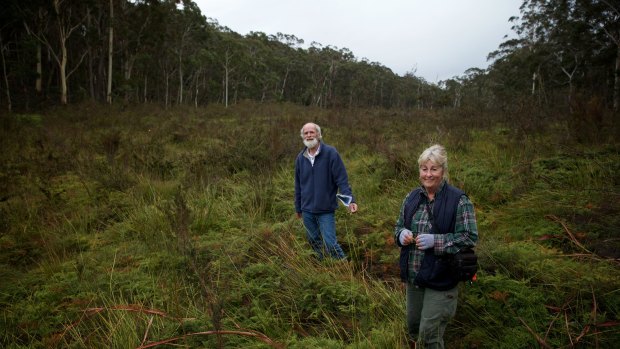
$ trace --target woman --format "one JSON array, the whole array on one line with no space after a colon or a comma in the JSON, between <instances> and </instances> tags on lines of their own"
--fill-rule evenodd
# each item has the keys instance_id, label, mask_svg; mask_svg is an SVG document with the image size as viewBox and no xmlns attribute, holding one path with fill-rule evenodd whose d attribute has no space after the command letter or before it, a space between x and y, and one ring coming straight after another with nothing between
<instances>
[{"instance_id":1,"label":"woman","mask_svg":"<svg viewBox=\"0 0 620 349\"><path fill-rule=\"evenodd\" d=\"M395 229L395 240L401 248L400 264L401 278L406 284L406 308L408 332L412 346L417 341L424 348L444 348L443 335L448 322L456 313L458 290L458 282L450 271L449 258L463 248L476 246L478 235L473 205L464 192L448 184L448 166L446 149L440 145L433 145L422 152L418 160L420 186L408 194L403 203Z\"/></svg>"}]
</instances>

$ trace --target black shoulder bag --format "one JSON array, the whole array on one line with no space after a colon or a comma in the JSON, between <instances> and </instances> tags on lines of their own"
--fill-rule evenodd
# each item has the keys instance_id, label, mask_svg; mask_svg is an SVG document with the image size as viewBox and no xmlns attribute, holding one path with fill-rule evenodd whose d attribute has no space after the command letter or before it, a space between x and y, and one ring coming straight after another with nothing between
<instances>
[{"instance_id":1,"label":"black shoulder bag","mask_svg":"<svg viewBox=\"0 0 620 349\"><path fill-rule=\"evenodd\" d=\"M476 273L478 269L477 260L477 256L472 248L467 248L462 250L455 254L452 260L452 270L456 278L460 281L469 281L473 280Z\"/></svg>"},{"instance_id":2,"label":"black shoulder bag","mask_svg":"<svg viewBox=\"0 0 620 349\"><path fill-rule=\"evenodd\" d=\"M453 276L455 280L460 281L472 281L478 269L477 260L477 256L473 248L469 247L461 250L454 254L450 262L450 268ZM429 208L431 224L435 227L434 219L433 215Z\"/></svg>"}]
</instances>

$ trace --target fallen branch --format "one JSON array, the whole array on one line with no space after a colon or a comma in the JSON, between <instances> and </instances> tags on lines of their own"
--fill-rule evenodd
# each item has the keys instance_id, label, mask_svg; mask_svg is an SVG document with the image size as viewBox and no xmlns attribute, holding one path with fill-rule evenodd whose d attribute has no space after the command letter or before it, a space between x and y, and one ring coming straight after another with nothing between
<instances>
[{"instance_id":1,"label":"fallen branch","mask_svg":"<svg viewBox=\"0 0 620 349\"><path fill-rule=\"evenodd\" d=\"M551 348L545 341L545 340L540 337L537 333L533 331L521 317L517 317L526 328L530 334L532 334L536 340L542 347L547 348Z\"/></svg>"},{"instance_id":2,"label":"fallen branch","mask_svg":"<svg viewBox=\"0 0 620 349\"><path fill-rule=\"evenodd\" d=\"M119 305L108 307L97 307L85 309L81 318L75 322L66 327L63 332L55 336L56 341L63 337L71 329L77 326L84 320L104 311L123 311L134 312L151 315L141 345L136 349L152 348L160 345L174 342L187 337L205 335L237 335L255 338L260 341L267 344L276 349L282 349L285 347L283 344L275 342L262 333L250 330L216 330L192 333L151 343L145 344L150 329L153 321L153 315L182 322L193 318L181 318L170 316L162 310L146 308L142 306L129 304L131 305Z\"/></svg>"},{"instance_id":3,"label":"fallen branch","mask_svg":"<svg viewBox=\"0 0 620 349\"><path fill-rule=\"evenodd\" d=\"M253 331L244 331L222 330L214 330L212 331L208 331L185 334L185 335L177 337L167 339L151 343L137 347L136 349L143 349L155 347L161 345L170 343L175 342L182 339L193 336L210 335L237 335L256 338L256 339L261 341L276 349L283 349L284 345L280 343L275 342L265 335L261 333Z\"/></svg>"},{"instance_id":4,"label":"fallen branch","mask_svg":"<svg viewBox=\"0 0 620 349\"><path fill-rule=\"evenodd\" d=\"M597 303L594 291L592 286L591 285L592 295L592 302L593 300L591 315L591 319L592 323L596 324L597 314ZM575 343L579 342L590 330L590 324L586 324L583 329L581 333L576 339ZM595 339L597 343L596 347L598 348L598 338L599 337L595 336Z\"/></svg>"},{"instance_id":5,"label":"fallen branch","mask_svg":"<svg viewBox=\"0 0 620 349\"><path fill-rule=\"evenodd\" d=\"M575 342L574 344L572 337L569 326L568 312L566 311L564 311L564 316L566 328L566 330L569 340L571 344L571 347L574 347ZM578 340L581 338L579 337L577 340Z\"/></svg>"},{"instance_id":6,"label":"fallen branch","mask_svg":"<svg viewBox=\"0 0 620 349\"><path fill-rule=\"evenodd\" d=\"M142 306L138 305L133 305L120 305L108 307L103 307L89 308L85 310L88 316L92 316L93 315L107 310L122 311L136 312L141 313L160 316L160 317L172 319L178 321L193 320L190 318L180 318L171 316L167 314L163 311L156 309L146 308Z\"/></svg>"},{"instance_id":7,"label":"fallen branch","mask_svg":"<svg viewBox=\"0 0 620 349\"><path fill-rule=\"evenodd\" d=\"M584 251L588 253L589 254L594 255L594 253L590 251L578 241L566 225L561 219L554 215L546 215L545 217L553 221L560 223L569 237L572 242Z\"/></svg>"},{"instance_id":8,"label":"fallen branch","mask_svg":"<svg viewBox=\"0 0 620 349\"><path fill-rule=\"evenodd\" d=\"M547 215L544 217L551 220L561 224L569 238L575 245L587 253L586 256L600 261L610 261L615 263L619 263L620 259L616 259L612 258L602 257L589 250L582 244L578 240L561 219L554 215ZM572 256L584 256L580 254L576 254Z\"/></svg>"},{"instance_id":9,"label":"fallen branch","mask_svg":"<svg viewBox=\"0 0 620 349\"><path fill-rule=\"evenodd\" d=\"M179 318L171 316L160 310L156 309L151 309L138 305L130 305L120 305L108 307L102 307L88 308L84 310L82 315L80 319L66 326L62 333L57 333L54 337L56 342L57 341L64 337L67 332L79 325L82 321L102 312L107 310L135 312L140 313L154 315L175 320L181 322L187 320L192 320L189 318Z\"/></svg>"},{"instance_id":10,"label":"fallen branch","mask_svg":"<svg viewBox=\"0 0 620 349\"><path fill-rule=\"evenodd\" d=\"M144 344L147 340L149 331L152 325L154 317L152 315L149 320L149 322L145 331L145 333L142 340L141 345L145 345Z\"/></svg>"}]
</instances>

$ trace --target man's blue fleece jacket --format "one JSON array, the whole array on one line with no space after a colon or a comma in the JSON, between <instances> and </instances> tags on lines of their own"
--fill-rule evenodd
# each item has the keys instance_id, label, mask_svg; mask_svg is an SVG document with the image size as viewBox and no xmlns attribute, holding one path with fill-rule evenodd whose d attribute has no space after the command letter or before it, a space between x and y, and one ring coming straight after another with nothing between
<instances>
[{"instance_id":1,"label":"man's blue fleece jacket","mask_svg":"<svg viewBox=\"0 0 620 349\"><path fill-rule=\"evenodd\" d=\"M305 147L298 155L295 162L295 208L297 213L306 212L316 214L334 212L338 206L336 195L339 189L341 194L352 196L352 191L348 181L347 173L343 162L339 154L335 148L321 142L319 153L317 154L313 166L308 158L304 157ZM352 202L356 202L354 198Z\"/></svg>"}]
</instances>

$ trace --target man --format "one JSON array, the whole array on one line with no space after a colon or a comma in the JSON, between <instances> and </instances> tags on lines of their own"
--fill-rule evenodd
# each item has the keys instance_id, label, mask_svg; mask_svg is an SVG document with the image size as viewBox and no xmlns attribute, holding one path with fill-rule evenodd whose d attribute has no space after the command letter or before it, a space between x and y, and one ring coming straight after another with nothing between
<instances>
[{"instance_id":1,"label":"man","mask_svg":"<svg viewBox=\"0 0 620 349\"><path fill-rule=\"evenodd\" d=\"M351 197L348 208L351 213L355 213L359 209L352 194L344 164L339 154L335 148L322 142L321 128L313 123L306 123L301 130L301 137L306 148L301 151L295 160L295 206L298 219L302 217L306 232L307 238L312 248L317 254L319 259L323 259L327 255L336 259L342 259L347 258L337 241L335 227L335 211L338 206L337 193L339 188L341 194Z\"/></svg>"}]
</instances>

